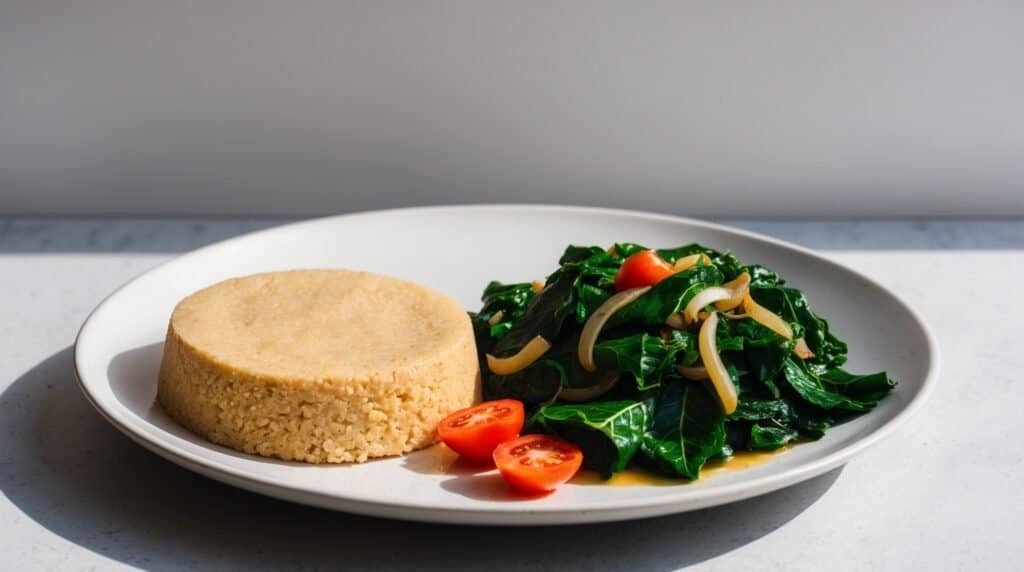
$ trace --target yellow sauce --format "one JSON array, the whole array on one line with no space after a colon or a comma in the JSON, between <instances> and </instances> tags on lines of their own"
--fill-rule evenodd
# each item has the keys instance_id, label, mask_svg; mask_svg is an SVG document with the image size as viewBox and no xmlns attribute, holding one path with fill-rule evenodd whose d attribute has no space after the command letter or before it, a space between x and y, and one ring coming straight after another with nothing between
<instances>
[{"instance_id":1,"label":"yellow sauce","mask_svg":"<svg viewBox=\"0 0 1024 572\"><path fill-rule=\"evenodd\" d=\"M614 475L606 481L596 472L583 469L569 482L580 485L629 486L667 486L684 485L692 482L685 479L668 477L652 473L645 470L631 468ZM767 452L753 452L741 451L724 460L709 461L701 470L701 479L728 471L750 468L769 461L775 457L788 451L792 445L788 445L775 451Z\"/></svg>"},{"instance_id":2,"label":"yellow sauce","mask_svg":"<svg viewBox=\"0 0 1024 572\"><path fill-rule=\"evenodd\" d=\"M470 476L493 470L493 465L476 463L463 459L441 443L418 453L405 456L405 466L413 471L428 474L444 474ZM692 481L660 475L638 468L629 468L605 480L596 472L588 470L580 470L569 482L579 485L596 485L621 487L640 486L674 486L690 484ZM746 469L768 462L790 450L799 440L775 451L765 452L739 451L727 459L710 461L701 469L701 479L730 471Z\"/></svg>"}]
</instances>

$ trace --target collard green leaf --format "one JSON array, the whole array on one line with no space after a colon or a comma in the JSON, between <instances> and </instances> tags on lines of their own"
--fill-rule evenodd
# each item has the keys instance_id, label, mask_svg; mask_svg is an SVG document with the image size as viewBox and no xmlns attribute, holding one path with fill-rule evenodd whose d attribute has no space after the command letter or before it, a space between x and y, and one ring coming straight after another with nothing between
<instances>
[{"instance_id":1,"label":"collard green leaf","mask_svg":"<svg viewBox=\"0 0 1024 572\"><path fill-rule=\"evenodd\" d=\"M803 293L793 288L772 287L768 288L751 288L751 295L757 302L783 317L787 321L799 324L803 330L802 335L815 356L809 361L819 373L841 365L846 362L847 345L830 333L827 321L812 312Z\"/></svg>"},{"instance_id":2,"label":"collard green leaf","mask_svg":"<svg viewBox=\"0 0 1024 572\"><path fill-rule=\"evenodd\" d=\"M719 350L726 353L724 359L754 376L759 386L770 388L769 384L781 370L783 362L792 352L796 340L787 339L752 319L735 319L720 322L718 336Z\"/></svg>"},{"instance_id":3,"label":"collard green leaf","mask_svg":"<svg viewBox=\"0 0 1024 572\"><path fill-rule=\"evenodd\" d=\"M518 372L508 375L490 374L484 371L482 392L485 400L503 399L507 398L520 400L529 406L552 402L562 387L566 374L563 365L555 360L543 359Z\"/></svg>"},{"instance_id":4,"label":"collard green leaf","mask_svg":"<svg viewBox=\"0 0 1024 572\"><path fill-rule=\"evenodd\" d=\"M601 287L583 282L581 282L577 287L576 321L580 324L585 323L591 314L601 306L613 293L612 287Z\"/></svg>"},{"instance_id":5,"label":"collard green leaf","mask_svg":"<svg viewBox=\"0 0 1024 572\"><path fill-rule=\"evenodd\" d=\"M749 450L774 450L799 437L801 433L799 416L792 406L784 399L762 400L748 399L741 400L736 410L727 417L727 422L745 428L745 432L733 437L733 442L737 448Z\"/></svg>"},{"instance_id":6,"label":"collard green leaf","mask_svg":"<svg viewBox=\"0 0 1024 572\"><path fill-rule=\"evenodd\" d=\"M677 273L661 281L646 293L614 314L605 326L609 329L623 325L657 327L661 327L670 315L685 308L686 304L699 292L707 287L720 285L722 281L722 274L715 266L699 265L682 272Z\"/></svg>"},{"instance_id":7,"label":"collard green leaf","mask_svg":"<svg viewBox=\"0 0 1024 572\"><path fill-rule=\"evenodd\" d=\"M561 266L569 264L581 263L587 261L591 261L598 257L609 254L606 250L598 246L584 246L570 245L565 250L557 263Z\"/></svg>"},{"instance_id":8,"label":"collard green leaf","mask_svg":"<svg viewBox=\"0 0 1024 572\"><path fill-rule=\"evenodd\" d=\"M703 384L693 382L665 383L656 403L652 426L645 436L641 450L651 463L661 472L690 479L698 479L701 468L708 459L720 454L725 444L725 424L721 407Z\"/></svg>"},{"instance_id":9,"label":"collard green leaf","mask_svg":"<svg viewBox=\"0 0 1024 572\"><path fill-rule=\"evenodd\" d=\"M799 363L791 358L787 358L783 366L783 376L789 386L807 402L822 409L829 410L836 409L857 412L866 412L873 408L881 398L889 392L896 384L883 373L861 376L857 376L838 370L821 376L811 371L805 364Z\"/></svg>"},{"instance_id":10,"label":"collard green leaf","mask_svg":"<svg viewBox=\"0 0 1024 572\"><path fill-rule=\"evenodd\" d=\"M842 369L836 368L823 373L819 377L825 387L834 392L868 402L876 402L883 398L895 387L896 383L883 372L864 375L852 374Z\"/></svg>"},{"instance_id":11,"label":"collard green leaf","mask_svg":"<svg viewBox=\"0 0 1024 572\"><path fill-rule=\"evenodd\" d=\"M616 243L614 246L614 253L620 258L625 259L635 254L649 249L643 245L632 243Z\"/></svg>"},{"instance_id":12,"label":"collard green leaf","mask_svg":"<svg viewBox=\"0 0 1024 572\"><path fill-rule=\"evenodd\" d=\"M516 353L537 335L541 335L550 342L557 340L566 320L575 310L575 286L578 275L574 272L568 271L560 274L553 282L549 282L542 291L534 296L520 319L514 322L512 327L493 347L493 353L501 358Z\"/></svg>"},{"instance_id":13,"label":"collard green leaf","mask_svg":"<svg viewBox=\"0 0 1024 572\"><path fill-rule=\"evenodd\" d=\"M614 293L614 278L621 264L621 259L601 247L593 246L584 247L578 246L569 246L560 259L561 266L548 279L548 283L559 279L564 274L569 273L574 276L572 297L577 324L583 324L591 313Z\"/></svg>"},{"instance_id":14,"label":"collard green leaf","mask_svg":"<svg viewBox=\"0 0 1024 572\"><path fill-rule=\"evenodd\" d=\"M649 405L646 401L630 400L619 400L581 404L562 404L546 406L540 410L534 420L545 432L552 433L577 444L584 453L584 466L600 473L607 479L614 473L624 470L638 450L649 422Z\"/></svg>"},{"instance_id":15,"label":"collard green leaf","mask_svg":"<svg viewBox=\"0 0 1024 572\"><path fill-rule=\"evenodd\" d=\"M780 286L786 282L779 277L777 273L761 265L753 264L755 265L747 265L742 267L742 271L748 273L751 277L750 288L763 288Z\"/></svg>"},{"instance_id":16,"label":"collard green leaf","mask_svg":"<svg viewBox=\"0 0 1024 572\"><path fill-rule=\"evenodd\" d=\"M762 265L742 265L735 256L695 244L656 251L669 262L701 252L712 260L671 276L610 318L593 350L597 372L583 370L576 355L581 326L614 292L614 278L624 259L647 248L634 243L619 243L610 251L598 246L568 246L541 293L535 294L531 283L508 284L492 283L484 291L482 311L470 314L481 360L485 399L509 397L523 400L530 409L531 426L576 442L585 450L587 465L609 475L634 459L669 475L695 479L706 460L729 455L734 450L771 450L799 438L820 438L829 427L871 409L895 384L886 374L855 375L838 368L846 359L847 346L830 332L828 323L812 311L801 291L783 287L783 279ZM727 419L706 384L681 380L675 366L700 364L694 330L667 330L664 320L682 309L697 292L735 278L741 271L751 274L751 295L761 304L782 316L795 331L791 341L750 319L723 320L717 332L719 351L739 391L739 407ZM540 360L518 373L506 376L492 375L486 368L485 354L512 355L539 334L554 345ZM615 373L636 383L619 383L597 401L583 404L553 404L563 389L585 389L605 382ZM793 356L793 346L802 336L816 356L803 361ZM487 322L500 310L503 316L496 325Z\"/></svg>"},{"instance_id":17,"label":"collard green leaf","mask_svg":"<svg viewBox=\"0 0 1024 572\"><path fill-rule=\"evenodd\" d=\"M529 303L536 296L531 283L524 283L504 284L493 280L488 284L483 293L482 298L484 305L479 314L489 317L498 311L502 311L506 319L517 319L523 315Z\"/></svg>"},{"instance_id":18,"label":"collard green leaf","mask_svg":"<svg viewBox=\"0 0 1024 572\"><path fill-rule=\"evenodd\" d=\"M765 426L755 424L751 426L749 438L747 442L747 449L755 451L760 450L775 450L786 445L799 437L799 431L791 427Z\"/></svg>"},{"instance_id":19,"label":"collard green leaf","mask_svg":"<svg viewBox=\"0 0 1024 572\"><path fill-rule=\"evenodd\" d=\"M535 295L532 284L528 283L504 284L493 280L486 287L482 296L483 306L478 313L470 313L478 343L478 347L482 344L489 351L495 341L500 338L511 329L512 323L522 317L528 305ZM500 312L500 318L493 326L489 321Z\"/></svg>"},{"instance_id":20,"label":"collard green leaf","mask_svg":"<svg viewBox=\"0 0 1024 572\"><path fill-rule=\"evenodd\" d=\"M631 374L636 381L636 387L640 392L659 386L666 374L674 371L677 361L677 357L681 352L685 357L688 351L696 355L696 338L692 333L676 331L666 339L659 336L643 333L602 341L594 346L594 359L600 371L616 371Z\"/></svg>"},{"instance_id":21,"label":"collard green leaf","mask_svg":"<svg viewBox=\"0 0 1024 572\"><path fill-rule=\"evenodd\" d=\"M603 341L594 345L594 359L599 369L615 371L632 374L636 380L638 388L645 389L656 385L660 381L657 375L668 352L660 338L644 333Z\"/></svg>"},{"instance_id":22,"label":"collard green leaf","mask_svg":"<svg viewBox=\"0 0 1024 572\"><path fill-rule=\"evenodd\" d=\"M734 279L742 270L739 262L733 254L726 252L724 253L701 245L696 243L692 243L681 247L657 250L657 253L668 262L673 263L680 258L699 253L707 255L711 260L713 265L722 273L726 281Z\"/></svg>"},{"instance_id":23,"label":"collard green leaf","mask_svg":"<svg viewBox=\"0 0 1024 572\"><path fill-rule=\"evenodd\" d=\"M753 421L773 421L779 424L788 425L792 423L796 416L795 412L788 402L782 399L766 400L757 400L752 399L741 401L734 412L726 418L730 421L738 420Z\"/></svg>"}]
</instances>

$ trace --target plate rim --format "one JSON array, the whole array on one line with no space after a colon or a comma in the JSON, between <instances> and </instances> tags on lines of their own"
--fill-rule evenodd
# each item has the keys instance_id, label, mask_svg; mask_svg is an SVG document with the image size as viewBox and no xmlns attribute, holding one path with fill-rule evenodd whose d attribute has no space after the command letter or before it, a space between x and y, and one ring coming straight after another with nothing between
<instances>
[{"instance_id":1,"label":"plate rim","mask_svg":"<svg viewBox=\"0 0 1024 572\"><path fill-rule=\"evenodd\" d=\"M421 206L363 211L318 217L287 223L221 240L175 256L139 273L108 294L91 310L77 333L74 344L74 375L76 383L88 402L113 426L146 449L178 465L216 480L262 494L312 506L373 516L443 523L506 525L537 525L619 521L685 512L742 500L777 490L824 473L846 462L893 433L922 407L936 387L941 366L939 347L934 333L917 310L892 289L865 274L800 245L748 230L688 217L635 210L571 205L502 203ZM357 496L329 495L274 481L181 449L172 443L157 441L134 427L130 420L120 418L120 412L107 409L90 390L90 384L82 374L83 346L96 324L96 316L111 304L118 294L145 276L183 258L202 255L217 249L228 248L238 241L299 229L303 226L356 218L434 211L479 211L484 210L611 215L688 225L737 235L794 251L858 277L879 290L902 307L922 333L928 367L920 388L892 418L851 443L831 453L751 482L734 483L710 490L694 490L642 499L612 499L593 507L576 507L510 504L507 508L439 507L415 503L362 499Z\"/></svg>"}]
</instances>

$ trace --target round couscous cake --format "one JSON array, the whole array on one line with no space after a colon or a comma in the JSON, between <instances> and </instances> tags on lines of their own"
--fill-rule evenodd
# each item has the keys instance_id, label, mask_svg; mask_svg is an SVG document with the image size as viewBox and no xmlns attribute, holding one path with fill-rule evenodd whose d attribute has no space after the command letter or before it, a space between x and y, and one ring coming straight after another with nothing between
<instances>
[{"instance_id":1,"label":"round couscous cake","mask_svg":"<svg viewBox=\"0 0 1024 572\"><path fill-rule=\"evenodd\" d=\"M297 270L262 274L227 280L195 293L180 302L171 316L159 377L158 401L170 416L190 430L211 441L248 453L313 463L362 462L369 458L396 455L436 443L436 425L445 415L476 402L479 390L479 367L471 324L464 310L453 299L417 284L370 273L341 270Z\"/></svg>"}]
</instances>

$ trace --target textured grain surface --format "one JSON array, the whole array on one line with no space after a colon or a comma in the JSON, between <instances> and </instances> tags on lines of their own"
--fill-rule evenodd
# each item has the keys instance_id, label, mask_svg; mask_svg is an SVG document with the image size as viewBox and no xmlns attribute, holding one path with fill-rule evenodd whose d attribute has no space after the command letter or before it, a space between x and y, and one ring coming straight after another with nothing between
<instances>
[{"instance_id":1,"label":"textured grain surface","mask_svg":"<svg viewBox=\"0 0 1024 572\"><path fill-rule=\"evenodd\" d=\"M478 370L471 326L466 315L455 301L418 285L373 274L336 270L306 270L255 275L225 281L193 294L179 304L171 317L160 374L158 400L167 412L186 427L212 441L249 453L315 463L360 461L414 450L436 442L435 425L444 415L475 401Z\"/></svg>"}]
</instances>

